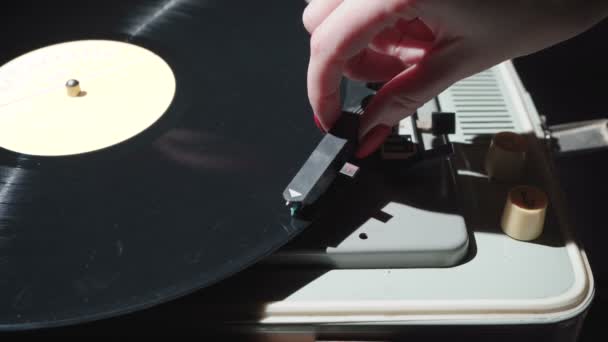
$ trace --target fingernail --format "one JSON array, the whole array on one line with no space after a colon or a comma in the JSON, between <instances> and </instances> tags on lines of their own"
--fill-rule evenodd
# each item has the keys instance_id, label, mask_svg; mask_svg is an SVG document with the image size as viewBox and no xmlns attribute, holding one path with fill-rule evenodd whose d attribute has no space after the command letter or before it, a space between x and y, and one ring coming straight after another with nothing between
<instances>
[{"instance_id":1,"label":"fingernail","mask_svg":"<svg viewBox=\"0 0 608 342\"><path fill-rule=\"evenodd\" d=\"M326 133L325 129L324 129L319 120L317 116L318 115L314 115L314 119L315 123L318 128L322 133Z\"/></svg>"},{"instance_id":2,"label":"fingernail","mask_svg":"<svg viewBox=\"0 0 608 342\"><path fill-rule=\"evenodd\" d=\"M378 125L369 131L362 140L359 148L355 155L356 159L362 159L367 157L373 153L381 146L391 133L392 130L391 127L384 125Z\"/></svg>"}]
</instances>

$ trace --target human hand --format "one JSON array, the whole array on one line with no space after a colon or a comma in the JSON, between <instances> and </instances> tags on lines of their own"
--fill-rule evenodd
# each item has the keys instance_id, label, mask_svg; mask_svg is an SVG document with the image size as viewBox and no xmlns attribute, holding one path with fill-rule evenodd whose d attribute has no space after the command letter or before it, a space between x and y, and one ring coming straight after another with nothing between
<instances>
[{"instance_id":1,"label":"human hand","mask_svg":"<svg viewBox=\"0 0 608 342\"><path fill-rule=\"evenodd\" d=\"M308 76L308 94L317 125L324 130L330 129L341 113L340 83L342 76L366 82L387 82L368 106L362 118L360 135L361 143L357 158L363 158L374 152L389 135L393 126L454 83L460 80L507 60L533 53L580 34L597 23L608 15L608 0L588 0L584 2L573 0L331 0L312 0L306 9L303 17L304 25L311 34L311 55Z\"/></svg>"}]
</instances>

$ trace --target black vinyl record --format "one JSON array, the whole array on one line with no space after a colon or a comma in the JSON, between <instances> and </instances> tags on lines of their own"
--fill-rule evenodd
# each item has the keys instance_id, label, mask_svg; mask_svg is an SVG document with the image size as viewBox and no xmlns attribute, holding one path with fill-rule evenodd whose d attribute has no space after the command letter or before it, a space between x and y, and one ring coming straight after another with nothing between
<instances>
[{"instance_id":1,"label":"black vinyl record","mask_svg":"<svg viewBox=\"0 0 608 342\"><path fill-rule=\"evenodd\" d=\"M208 286L246 268L278 248L307 227L308 223L292 219L281 194L321 136L313 123L306 95L306 70L308 58L308 37L300 20L305 1L167 0L121 1L21 1L4 9L0 23L1 41L0 66L32 50L64 42L95 39L113 40L138 45L159 55L170 65L176 77L176 95L163 117L145 132L108 149L67 157L40 157L2 150L0 154L0 330L16 330L74 324L128 313L171 300Z\"/></svg>"}]
</instances>

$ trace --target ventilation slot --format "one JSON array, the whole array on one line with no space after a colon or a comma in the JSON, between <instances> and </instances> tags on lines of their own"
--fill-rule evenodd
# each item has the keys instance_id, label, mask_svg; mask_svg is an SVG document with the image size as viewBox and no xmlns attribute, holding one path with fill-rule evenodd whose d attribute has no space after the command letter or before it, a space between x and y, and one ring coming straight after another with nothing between
<instances>
[{"instance_id":1,"label":"ventilation slot","mask_svg":"<svg viewBox=\"0 0 608 342\"><path fill-rule=\"evenodd\" d=\"M457 114L457 140L469 143L474 142L485 142L498 132L507 131L517 131L517 126L512 119L510 104L505 99L502 87L493 69L491 69L461 81L451 87L440 100L442 107L448 107Z\"/></svg>"}]
</instances>

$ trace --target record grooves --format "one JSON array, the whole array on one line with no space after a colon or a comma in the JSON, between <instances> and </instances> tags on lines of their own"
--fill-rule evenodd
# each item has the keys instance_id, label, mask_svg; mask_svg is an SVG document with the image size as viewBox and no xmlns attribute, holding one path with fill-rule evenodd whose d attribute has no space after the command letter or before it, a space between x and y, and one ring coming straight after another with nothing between
<instances>
[{"instance_id":1,"label":"record grooves","mask_svg":"<svg viewBox=\"0 0 608 342\"><path fill-rule=\"evenodd\" d=\"M263 258L306 228L309 223L291 219L280 194L320 135L310 117L306 96L307 36L300 21L304 3L276 1L264 8L246 1L143 1L76 2L56 1L51 4L25 1L3 14L1 30L12 34L0 59L0 66L27 52L58 43L92 39L112 40L141 46L162 57L174 72L177 90L168 111L147 130L119 144L98 151L63 157L43 157L0 150L0 330L18 330L72 324L123 314L161 303L214 284Z\"/></svg>"}]
</instances>

